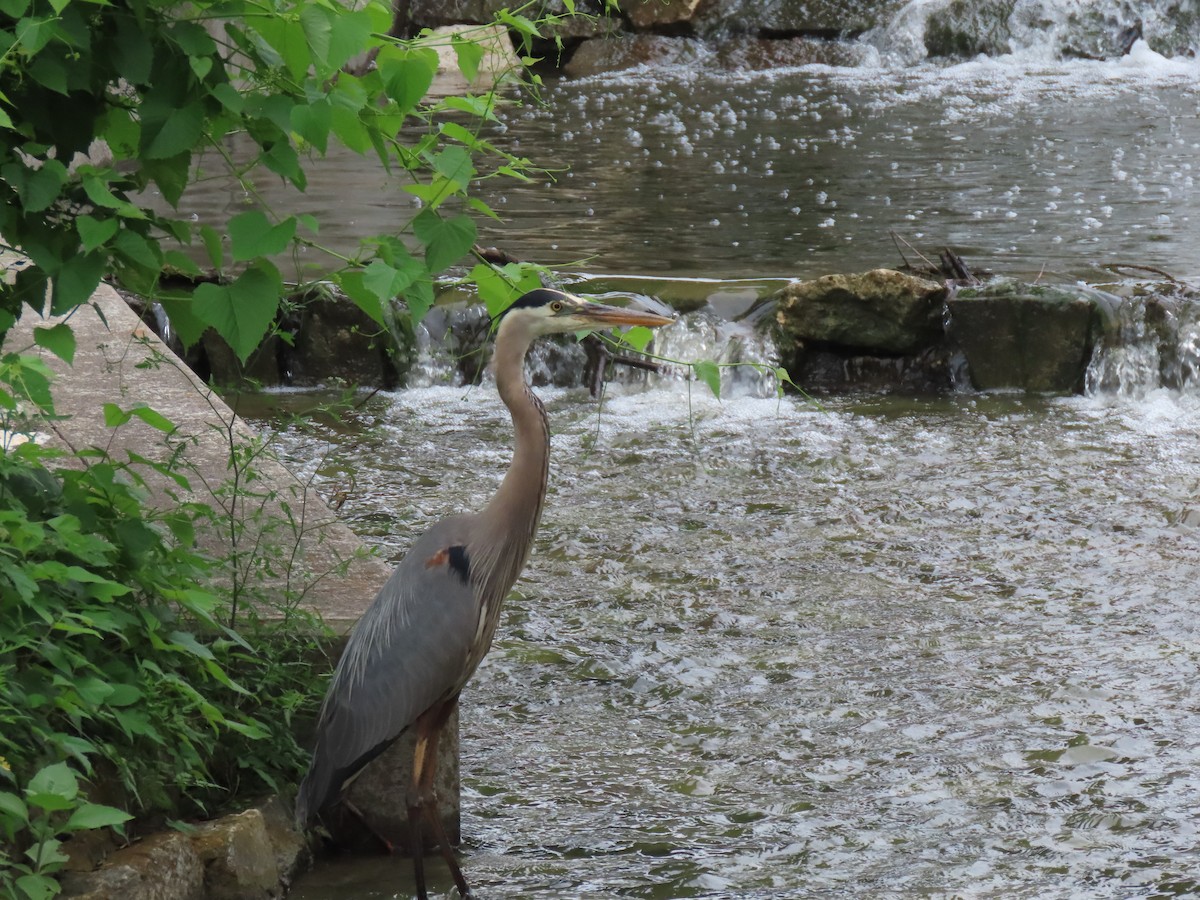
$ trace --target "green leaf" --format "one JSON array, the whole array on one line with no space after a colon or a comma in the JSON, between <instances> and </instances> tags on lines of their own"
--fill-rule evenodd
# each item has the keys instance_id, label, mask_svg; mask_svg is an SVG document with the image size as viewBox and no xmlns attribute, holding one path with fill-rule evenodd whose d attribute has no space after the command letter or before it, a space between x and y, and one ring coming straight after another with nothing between
<instances>
[{"instance_id":1,"label":"green leaf","mask_svg":"<svg viewBox=\"0 0 1200 900\"><path fill-rule=\"evenodd\" d=\"M268 169L286 179L302 191L307 188L307 177L304 170L301 166L297 153L291 142L285 139L281 139L271 143L261 156L262 162Z\"/></svg>"},{"instance_id":2,"label":"green leaf","mask_svg":"<svg viewBox=\"0 0 1200 900\"><path fill-rule=\"evenodd\" d=\"M371 34L374 29L371 14L367 9L349 10L340 7L333 20L332 30L329 40L327 61L331 69L340 69L354 57L367 51Z\"/></svg>"},{"instance_id":3,"label":"green leaf","mask_svg":"<svg viewBox=\"0 0 1200 900\"><path fill-rule=\"evenodd\" d=\"M78 254L66 260L53 282L52 297L52 311L56 314L63 314L88 301L98 286L105 269L106 255L98 252Z\"/></svg>"},{"instance_id":4,"label":"green leaf","mask_svg":"<svg viewBox=\"0 0 1200 900\"><path fill-rule=\"evenodd\" d=\"M489 149L490 145L480 139L472 132L457 122L443 122L438 125L443 136L460 142L470 149L478 151Z\"/></svg>"},{"instance_id":5,"label":"green leaf","mask_svg":"<svg viewBox=\"0 0 1200 900\"><path fill-rule=\"evenodd\" d=\"M78 793L78 782L75 774L65 763L61 762L44 767L34 775L26 789L26 797L29 804L48 811L69 809Z\"/></svg>"},{"instance_id":6,"label":"green leaf","mask_svg":"<svg viewBox=\"0 0 1200 900\"><path fill-rule=\"evenodd\" d=\"M64 830L69 832L118 826L132 819L131 815L119 809L99 804L87 803L74 810L64 826Z\"/></svg>"},{"instance_id":7,"label":"green leaf","mask_svg":"<svg viewBox=\"0 0 1200 900\"><path fill-rule=\"evenodd\" d=\"M115 235L119 227L119 220L115 218L98 219L88 215L80 215L75 220L76 229L81 237L84 252L90 252L106 242Z\"/></svg>"},{"instance_id":8,"label":"green leaf","mask_svg":"<svg viewBox=\"0 0 1200 900\"><path fill-rule=\"evenodd\" d=\"M435 299L432 282L427 276L414 282L405 293L405 299L413 324L419 324L433 304Z\"/></svg>"},{"instance_id":9,"label":"green leaf","mask_svg":"<svg viewBox=\"0 0 1200 900\"><path fill-rule=\"evenodd\" d=\"M132 414L123 410L115 403L108 402L103 404L103 411L105 426L109 428L119 427L131 420Z\"/></svg>"},{"instance_id":10,"label":"green leaf","mask_svg":"<svg viewBox=\"0 0 1200 900\"><path fill-rule=\"evenodd\" d=\"M186 348L194 347L199 342L209 324L197 315L193 296L168 296L161 293L157 299L167 313L174 331Z\"/></svg>"},{"instance_id":11,"label":"green leaf","mask_svg":"<svg viewBox=\"0 0 1200 900\"><path fill-rule=\"evenodd\" d=\"M215 229L207 225L201 225L200 234L210 260L215 268L219 269L223 268L223 250L221 236Z\"/></svg>"},{"instance_id":12,"label":"green leaf","mask_svg":"<svg viewBox=\"0 0 1200 900\"><path fill-rule=\"evenodd\" d=\"M90 199L99 206L116 210L125 218L146 219L146 214L126 200L117 197L110 189L105 181L96 174L88 173L83 176L82 181L85 192Z\"/></svg>"},{"instance_id":13,"label":"green leaf","mask_svg":"<svg viewBox=\"0 0 1200 900\"><path fill-rule=\"evenodd\" d=\"M423 210L413 221L413 231L426 247L426 262L431 274L437 274L462 258L472 247L478 235L474 221L464 215L443 219L431 210Z\"/></svg>"},{"instance_id":14,"label":"green leaf","mask_svg":"<svg viewBox=\"0 0 1200 900\"><path fill-rule=\"evenodd\" d=\"M471 270L470 277L477 285L480 298L484 302L489 314L494 317L509 307L521 294L541 286L541 282L536 268L518 263L510 263L499 269L485 263L480 263Z\"/></svg>"},{"instance_id":15,"label":"green leaf","mask_svg":"<svg viewBox=\"0 0 1200 900\"><path fill-rule=\"evenodd\" d=\"M263 727L252 721L245 723L232 720L227 720L225 723L226 727L251 739L258 740L270 738L270 732L264 729Z\"/></svg>"},{"instance_id":16,"label":"green leaf","mask_svg":"<svg viewBox=\"0 0 1200 900\"><path fill-rule=\"evenodd\" d=\"M541 36L535 23L523 15L511 13L508 9L502 9L496 14L497 21L503 23L511 30L522 34L528 38L540 38Z\"/></svg>"},{"instance_id":17,"label":"green leaf","mask_svg":"<svg viewBox=\"0 0 1200 900\"><path fill-rule=\"evenodd\" d=\"M493 109L494 101L487 96L473 97L451 96L442 101L442 106L467 113L472 116L492 121L498 121Z\"/></svg>"},{"instance_id":18,"label":"green leaf","mask_svg":"<svg viewBox=\"0 0 1200 900\"><path fill-rule=\"evenodd\" d=\"M327 75L338 66L330 64L330 45L335 15L333 11L316 3L306 3L301 6L299 15L302 28L315 66L319 75Z\"/></svg>"},{"instance_id":19,"label":"green leaf","mask_svg":"<svg viewBox=\"0 0 1200 900\"><path fill-rule=\"evenodd\" d=\"M691 364L695 377L707 384L715 397L719 398L721 387L720 367L712 360L702 360Z\"/></svg>"},{"instance_id":20,"label":"green leaf","mask_svg":"<svg viewBox=\"0 0 1200 900\"><path fill-rule=\"evenodd\" d=\"M144 173L158 185L164 197L173 207L177 207L191 174L192 155L189 149L173 155L164 154L162 158L147 158L142 161Z\"/></svg>"},{"instance_id":21,"label":"green leaf","mask_svg":"<svg viewBox=\"0 0 1200 900\"><path fill-rule=\"evenodd\" d=\"M111 402L103 404L103 412L106 427L113 428L122 426L135 417L151 427L169 435L178 428L175 424L160 413L144 404L137 404L128 410L123 410L117 405Z\"/></svg>"},{"instance_id":22,"label":"green leaf","mask_svg":"<svg viewBox=\"0 0 1200 900\"><path fill-rule=\"evenodd\" d=\"M76 339L72 328L67 323L59 323L49 327L34 327L34 337L35 343L53 353L68 364L72 364L76 348Z\"/></svg>"},{"instance_id":23,"label":"green leaf","mask_svg":"<svg viewBox=\"0 0 1200 900\"><path fill-rule=\"evenodd\" d=\"M157 242L152 242L137 232L129 229L123 229L113 243L113 247L126 263L144 268L157 274L161 267L162 261L161 252Z\"/></svg>"},{"instance_id":24,"label":"green leaf","mask_svg":"<svg viewBox=\"0 0 1200 900\"><path fill-rule=\"evenodd\" d=\"M323 99L307 104L299 104L293 107L290 114L291 128L301 138L313 146L322 154L326 153L332 118L332 108L328 100Z\"/></svg>"},{"instance_id":25,"label":"green leaf","mask_svg":"<svg viewBox=\"0 0 1200 900\"><path fill-rule=\"evenodd\" d=\"M465 38L458 34L452 34L451 45L456 55L459 69L465 79L469 83L473 83L478 76L479 65L485 53L485 49L482 44Z\"/></svg>"},{"instance_id":26,"label":"green leaf","mask_svg":"<svg viewBox=\"0 0 1200 900\"><path fill-rule=\"evenodd\" d=\"M234 351L243 364L262 341L274 321L282 288L282 281L277 270L268 263L263 262L242 273L232 285L224 286L205 284L198 286L194 294L194 311L196 316L217 330Z\"/></svg>"},{"instance_id":27,"label":"green leaf","mask_svg":"<svg viewBox=\"0 0 1200 900\"><path fill-rule=\"evenodd\" d=\"M254 25L258 32L279 55L281 60L296 81L303 81L313 60L305 30L300 21L286 19L280 16L264 16L254 18Z\"/></svg>"},{"instance_id":28,"label":"green leaf","mask_svg":"<svg viewBox=\"0 0 1200 900\"><path fill-rule=\"evenodd\" d=\"M335 106L332 110L332 118L331 127L333 132L346 147L361 155L371 149L373 145L370 135L359 117L358 113L342 106Z\"/></svg>"},{"instance_id":29,"label":"green leaf","mask_svg":"<svg viewBox=\"0 0 1200 900\"><path fill-rule=\"evenodd\" d=\"M438 69L438 53L431 48L409 49L394 45L387 45L380 50L376 62L388 96L395 102L400 113L407 115L426 96Z\"/></svg>"},{"instance_id":30,"label":"green leaf","mask_svg":"<svg viewBox=\"0 0 1200 900\"><path fill-rule=\"evenodd\" d=\"M432 164L435 171L460 185L465 186L475 177L476 171L473 165L470 153L463 147L451 146L444 149L433 157Z\"/></svg>"},{"instance_id":31,"label":"green leaf","mask_svg":"<svg viewBox=\"0 0 1200 900\"><path fill-rule=\"evenodd\" d=\"M337 283L350 299L375 322L381 325L385 325L386 321L383 311L382 302L379 294L365 285L365 269L353 269L338 273L335 279Z\"/></svg>"},{"instance_id":32,"label":"green leaf","mask_svg":"<svg viewBox=\"0 0 1200 900\"><path fill-rule=\"evenodd\" d=\"M290 216L275 226L271 226L263 212L256 210L252 210L234 217L227 225L231 241L231 250L234 261L246 261L257 257L275 255L283 252L287 248L295 234L297 222L294 216Z\"/></svg>"},{"instance_id":33,"label":"green leaf","mask_svg":"<svg viewBox=\"0 0 1200 900\"><path fill-rule=\"evenodd\" d=\"M20 890L24 900L48 900L59 895L61 888L57 880L50 876L41 874L25 874L16 879L15 884Z\"/></svg>"},{"instance_id":34,"label":"green leaf","mask_svg":"<svg viewBox=\"0 0 1200 900\"><path fill-rule=\"evenodd\" d=\"M25 856L36 864L40 868L51 871L61 868L61 865L69 861L69 857L61 850L62 842L52 837L44 837L25 851Z\"/></svg>"},{"instance_id":35,"label":"green leaf","mask_svg":"<svg viewBox=\"0 0 1200 900\"><path fill-rule=\"evenodd\" d=\"M175 631L168 636L174 646L202 659L210 660L214 658L213 654L210 648L200 643L191 632Z\"/></svg>"},{"instance_id":36,"label":"green leaf","mask_svg":"<svg viewBox=\"0 0 1200 900\"><path fill-rule=\"evenodd\" d=\"M203 272L192 258L177 250L169 249L164 254L164 265L171 268L175 272L198 279L202 276Z\"/></svg>"},{"instance_id":37,"label":"green leaf","mask_svg":"<svg viewBox=\"0 0 1200 900\"><path fill-rule=\"evenodd\" d=\"M435 209L451 196L461 191L464 186L439 175L430 184L418 183L406 185L402 188L404 191L420 198L431 210Z\"/></svg>"},{"instance_id":38,"label":"green leaf","mask_svg":"<svg viewBox=\"0 0 1200 900\"><path fill-rule=\"evenodd\" d=\"M0 792L0 816L6 816L22 823L28 822L29 818L28 809L25 803L18 797L12 793L4 792Z\"/></svg>"},{"instance_id":39,"label":"green leaf","mask_svg":"<svg viewBox=\"0 0 1200 900\"><path fill-rule=\"evenodd\" d=\"M46 159L38 169L29 168L18 162L9 163L0 168L0 175L16 190L18 197L25 212L39 212L47 209L58 197L67 180L67 170L62 163L54 159Z\"/></svg>"},{"instance_id":40,"label":"green leaf","mask_svg":"<svg viewBox=\"0 0 1200 900\"><path fill-rule=\"evenodd\" d=\"M141 142L142 154L146 159L165 159L179 156L190 151L200 140L203 134L204 112L202 104L197 100L178 108L162 109L163 100L147 98L143 105Z\"/></svg>"},{"instance_id":41,"label":"green leaf","mask_svg":"<svg viewBox=\"0 0 1200 900\"><path fill-rule=\"evenodd\" d=\"M15 40L30 57L37 54L53 39L56 31L55 27L56 21L54 17L46 17L41 19L23 18L17 23L14 30Z\"/></svg>"},{"instance_id":42,"label":"green leaf","mask_svg":"<svg viewBox=\"0 0 1200 900\"><path fill-rule=\"evenodd\" d=\"M644 351L653 338L653 331L649 328L642 326L634 326L623 332L620 336L622 341L640 352Z\"/></svg>"}]
</instances>

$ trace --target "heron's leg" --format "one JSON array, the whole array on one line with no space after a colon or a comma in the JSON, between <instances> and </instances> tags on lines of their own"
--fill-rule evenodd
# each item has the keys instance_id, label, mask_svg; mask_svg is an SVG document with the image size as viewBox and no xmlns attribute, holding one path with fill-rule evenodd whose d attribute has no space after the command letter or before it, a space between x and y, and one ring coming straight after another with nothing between
<instances>
[{"instance_id":1,"label":"heron's leg","mask_svg":"<svg viewBox=\"0 0 1200 900\"><path fill-rule=\"evenodd\" d=\"M435 784L439 741L446 722L456 707L458 700L454 698L425 712L417 721L416 742L408 808L410 831L413 843L413 855L418 894L422 900L426 897L423 865L422 812L461 896L468 899L472 896L440 817L437 804Z\"/></svg>"}]
</instances>

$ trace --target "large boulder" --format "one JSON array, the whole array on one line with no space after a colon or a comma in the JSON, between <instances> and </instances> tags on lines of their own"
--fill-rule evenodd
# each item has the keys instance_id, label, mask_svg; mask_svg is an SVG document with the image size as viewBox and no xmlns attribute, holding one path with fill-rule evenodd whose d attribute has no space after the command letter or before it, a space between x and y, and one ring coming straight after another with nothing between
<instances>
[{"instance_id":1,"label":"large boulder","mask_svg":"<svg viewBox=\"0 0 1200 900\"><path fill-rule=\"evenodd\" d=\"M1082 387L1088 364L1109 312L1099 292L1003 280L978 288L963 289L949 299L950 335L964 353L972 386L978 390L1015 389L1039 392L1077 393Z\"/></svg>"},{"instance_id":2,"label":"large boulder","mask_svg":"<svg viewBox=\"0 0 1200 900\"><path fill-rule=\"evenodd\" d=\"M336 380L348 383L392 388L401 383L408 366L411 349L380 326L356 305L345 297L322 296L309 299L304 306L300 325L286 363L286 381L299 385L314 385Z\"/></svg>"},{"instance_id":3,"label":"large boulder","mask_svg":"<svg viewBox=\"0 0 1200 900\"><path fill-rule=\"evenodd\" d=\"M575 78L631 68L641 65L670 65L694 63L711 59L714 53L705 43L691 38L673 38L650 34L621 34L610 37L601 37L584 40L564 67L564 73Z\"/></svg>"},{"instance_id":4,"label":"large boulder","mask_svg":"<svg viewBox=\"0 0 1200 900\"><path fill-rule=\"evenodd\" d=\"M324 823L339 846L379 851L381 837L402 853L410 846L407 807L417 729L410 729L361 770L346 792L347 804L341 804L329 813ZM435 788L440 819L450 841L458 845L461 833L460 814L459 719L456 710L445 725L438 748ZM431 850L433 837L425 827L423 837ZM349 812L348 805L352 805L362 816Z\"/></svg>"},{"instance_id":5,"label":"large boulder","mask_svg":"<svg viewBox=\"0 0 1200 900\"><path fill-rule=\"evenodd\" d=\"M717 32L780 36L812 35L826 37L834 35L852 36L888 23L908 0L768 0L749 4L743 0L705 0L694 18L696 28L704 33Z\"/></svg>"},{"instance_id":6,"label":"large boulder","mask_svg":"<svg viewBox=\"0 0 1200 900\"><path fill-rule=\"evenodd\" d=\"M943 337L942 315L946 289L942 284L887 269L877 269L859 274L825 276L811 281L792 283L777 293L776 321L783 347L838 349L854 353L882 356L909 356L940 343Z\"/></svg>"},{"instance_id":7,"label":"large boulder","mask_svg":"<svg viewBox=\"0 0 1200 900\"><path fill-rule=\"evenodd\" d=\"M648 30L668 25L673 26L689 22L695 15L703 0L630 0L621 6L634 28Z\"/></svg>"},{"instance_id":8,"label":"large boulder","mask_svg":"<svg viewBox=\"0 0 1200 900\"><path fill-rule=\"evenodd\" d=\"M263 900L281 896L280 875L273 846L269 838L262 813L255 808L199 825L191 843L204 866L206 895L224 900Z\"/></svg>"},{"instance_id":9,"label":"large boulder","mask_svg":"<svg viewBox=\"0 0 1200 900\"><path fill-rule=\"evenodd\" d=\"M467 24L456 24L437 27L432 30L432 40L428 43L438 54L439 59L437 72L429 91L431 97L460 95L473 91L486 91L505 78L520 78L524 71L506 29L500 25L475 26ZM456 35L468 38L484 51L473 79L467 80L460 69L454 42Z\"/></svg>"},{"instance_id":10,"label":"large boulder","mask_svg":"<svg viewBox=\"0 0 1200 900\"><path fill-rule=\"evenodd\" d=\"M493 22L498 11L514 6L511 0L408 0L408 17L415 28L433 28L456 24L481 24Z\"/></svg>"}]
</instances>

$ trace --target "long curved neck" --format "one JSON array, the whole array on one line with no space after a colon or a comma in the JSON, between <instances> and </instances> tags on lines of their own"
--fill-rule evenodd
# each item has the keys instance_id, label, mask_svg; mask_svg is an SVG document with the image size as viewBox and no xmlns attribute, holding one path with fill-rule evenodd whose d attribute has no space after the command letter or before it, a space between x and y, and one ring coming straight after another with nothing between
<instances>
[{"instance_id":1,"label":"long curved neck","mask_svg":"<svg viewBox=\"0 0 1200 900\"><path fill-rule=\"evenodd\" d=\"M510 467L496 493L479 517L497 554L498 575L506 581L505 593L519 574L528 557L541 514L547 485L550 441L548 418L543 406L526 381L524 369L525 357L534 336L518 322L507 319L501 324L492 361L499 395L511 413L515 434L515 447Z\"/></svg>"}]
</instances>

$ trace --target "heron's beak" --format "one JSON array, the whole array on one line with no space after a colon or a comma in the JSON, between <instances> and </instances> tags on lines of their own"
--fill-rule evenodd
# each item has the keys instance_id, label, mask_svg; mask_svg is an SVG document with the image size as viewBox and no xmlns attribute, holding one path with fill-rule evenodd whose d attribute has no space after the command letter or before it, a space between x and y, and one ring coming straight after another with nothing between
<instances>
[{"instance_id":1,"label":"heron's beak","mask_svg":"<svg viewBox=\"0 0 1200 900\"><path fill-rule=\"evenodd\" d=\"M597 328L609 328L622 325L652 327L658 327L672 323L676 319L647 311L615 307L584 300L581 307L573 313L578 318Z\"/></svg>"}]
</instances>

